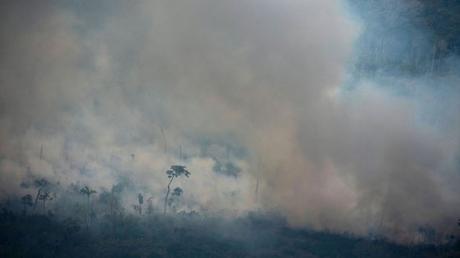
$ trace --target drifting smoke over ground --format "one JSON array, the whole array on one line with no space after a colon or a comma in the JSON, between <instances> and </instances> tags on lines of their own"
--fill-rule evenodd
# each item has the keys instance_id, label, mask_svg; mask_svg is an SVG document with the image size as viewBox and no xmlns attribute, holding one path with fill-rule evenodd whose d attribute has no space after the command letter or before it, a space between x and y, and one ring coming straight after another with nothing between
<instances>
[{"instance_id":1,"label":"drifting smoke over ground","mask_svg":"<svg viewBox=\"0 0 460 258\"><path fill-rule=\"evenodd\" d=\"M193 173L190 179L178 179L175 185L184 188L183 209L236 214L260 208L282 214L294 225L364 234L375 231L400 240L414 239L420 227L432 227L441 232L448 232L460 209L458 164L460 135L458 89L434 93L429 85L442 82L450 86L459 79L450 74L440 78L382 76L375 79L346 80L358 77L348 69L355 57L368 50L353 50L354 44L366 27L350 18L343 1L326 0L318 1L222 1L198 0L194 1L152 1L44 2L9 1L2 4L0 77L1 81L0 108L0 194L4 197L28 193L20 184L42 176L64 185L75 182L108 189L121 180L131 181L134 189L126 201L135 200L138 191L153 196L155 204L160 208L167 180L164 172L171 164L182 163ZM396 84L418 86L407 95L395 91ZM433 96L449 94L448 100L441 102ZM431 123L434 116L439 123Z\"/></svg>"}]
</instances>

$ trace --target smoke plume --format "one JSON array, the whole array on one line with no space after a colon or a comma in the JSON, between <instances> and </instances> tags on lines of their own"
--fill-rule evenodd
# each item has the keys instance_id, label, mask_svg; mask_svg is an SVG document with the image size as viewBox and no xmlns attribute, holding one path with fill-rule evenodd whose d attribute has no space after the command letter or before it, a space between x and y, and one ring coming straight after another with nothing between
<instances>
[{"instance_id":1,"label":"smoke plume","mask_svg":"<svg viewBox=\"0 0 460 258\"><path fill-rule=\"evenodd\" d=\"M348 13L344 2L336 0L234 1L195 0L191 1L42 1L6 1L1 7L0 64L0 194L4 197L22 194L28 191L19 185L23 182L42 177L64 185L77 182L99 189L109 189L123 178L132 182L136 190L151 194L160 208L167 182L166 169L172 164L185 164L193 175L188 179L179 179L174 183L184 189L185 209L238 214L257 209L277 212L287 217L291 225L363 234L375 231L400 240L413 239L420 227L429 226L448 233L459 211L459 158L460 128L458 90L451 89L444 101L436 100L429 86L419 87L416 93L409 96L391 91L395 83L421 85L436 83L418 78L383 80L356 80L347 88L351 58L356 55L355 43L365 28ZM436 126L422 115L440 119ZM445 79L449 85L458 78L452 76Z\"/></svg>"}]
</instances>

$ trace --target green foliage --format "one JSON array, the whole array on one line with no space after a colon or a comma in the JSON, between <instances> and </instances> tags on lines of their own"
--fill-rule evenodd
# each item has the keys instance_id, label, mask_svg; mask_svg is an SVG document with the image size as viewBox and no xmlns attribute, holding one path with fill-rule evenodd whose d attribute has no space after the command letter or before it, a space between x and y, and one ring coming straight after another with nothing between
<instances>
[{"instance_id":1,"label":"green foliage","mask_svg":"<svg viewBox=\"0 0 460 258\"><path fill-rule=\"evenodd\" d=\"M184 192L183 191L180 187L176 187L173 191L172 195L175 196L182 196L180 195Z\"/></svg>"},{"instance_id":2,"label":"green foliage","mask_svg":"<svg viewBox=\"0 0 460 258\"><path fill-rule=\"evenodd\" d=\"M168 178L170 178L179 177L183 175L187 177L189 177L191 174L186 168L185 166L177 165L172 165L170 169L166 171L167 176L168 174Z\"/></svg>"},{"instance_id":3,"label":"green foliage","mask_svg":"<svg viewBox=\"0 0 460 258\"><path fill-rule=\"evenodd\" d=\"M164 201L164 214L166 214L166 212L168 204L171 205L169 198L170 191L170 187L174 179L183 175L187 177L188 177L192 174L187 170L186 171L186 167L181 165L172 165L170 169L165 172L170 180L167 186L167 192ZM182 189L178 188L174 189L181 189L176 191L180 191L179 196L182 192Z\"/></svg>"}]
</instances>

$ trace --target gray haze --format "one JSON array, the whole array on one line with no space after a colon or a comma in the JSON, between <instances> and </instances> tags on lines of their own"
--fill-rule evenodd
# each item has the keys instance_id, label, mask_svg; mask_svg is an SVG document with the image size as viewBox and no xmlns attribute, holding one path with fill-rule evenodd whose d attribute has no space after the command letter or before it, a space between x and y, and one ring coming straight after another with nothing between
<instances>
[{"instance_id":1,"label":"gray haze","mask_svg":"<svg viewBox=\"0 0 460 258\"><path fill-rule=\"evenodd\" d=\"M171 164L184 163L192 173L191 179L178 179L176 184L184 189L185 209L236 215L253 210L273 211L286 216L292 225L365 234L377 232L401 241L417 240L419 227L432 227L443 233L451 232L460 211L459 169L460 127L458 89L445 93L445 101L436 99L426 85L410 96L394 93L390 88L396 84L427 85L441 79L399 78L355 81L351 91L344 86L352 74L348 68L354 54L353 47L365 27L346 12L345 3L337 0L250 0L242 1L185 0L171 1L69 1L64 4L57 1L2 1L0 40L0 195L5 198L28 192L20 183L40 177L66 185L76 182L107 189L126 177L140 190L153 195L160 206L168 179L164 172ZM242 170L237 177L216 173L213 168L217 160L234 164ZM450 85L460 80L455 75L449 75L441 80ZM435 126L423 115L439 118L440 122Z\"/></svg>"}]
</instances>

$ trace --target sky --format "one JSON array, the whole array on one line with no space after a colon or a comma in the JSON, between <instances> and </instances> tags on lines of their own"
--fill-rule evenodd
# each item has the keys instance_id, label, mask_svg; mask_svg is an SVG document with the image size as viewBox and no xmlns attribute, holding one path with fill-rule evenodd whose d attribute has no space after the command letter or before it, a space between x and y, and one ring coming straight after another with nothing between
<instances>
[{"instance_id":1,"label":"sky","mask_svg":"<svg viewBox=\"0 0 460 258\"><path fill-rule=\"evenodd\" d=\"M3 18L0 36L0 196L7 199L31 192L24 184L43 177L54 183L65 185L78 182L96 189L108 189L123 180L131 182L132 190L124 196L127 205L136 200L138 191L154 197L154 203L160 208L168 179L164 172L173 164L185 164L192 174L190 178L178 178L173 184L184 189L182 209L236 216L252 211L273 212L285 216L292 226L366 235L376 232L401 241L420 238L420 229L426 226L449 234L460 211L459 186L460 129L458 77L453 73L441 77L386 75L358 79L353 64L364 53L370 53L364 35L372 39L383 36L372 32L368 20L358 18L343 0L292 0L96 1L47 1L3 1L0 13ZM428 32L418 31L422 43L428 40ZM397 88L410 89L402 95ZM219 164L231 164L218 170Z\"/></svg>"}]
</instances>

